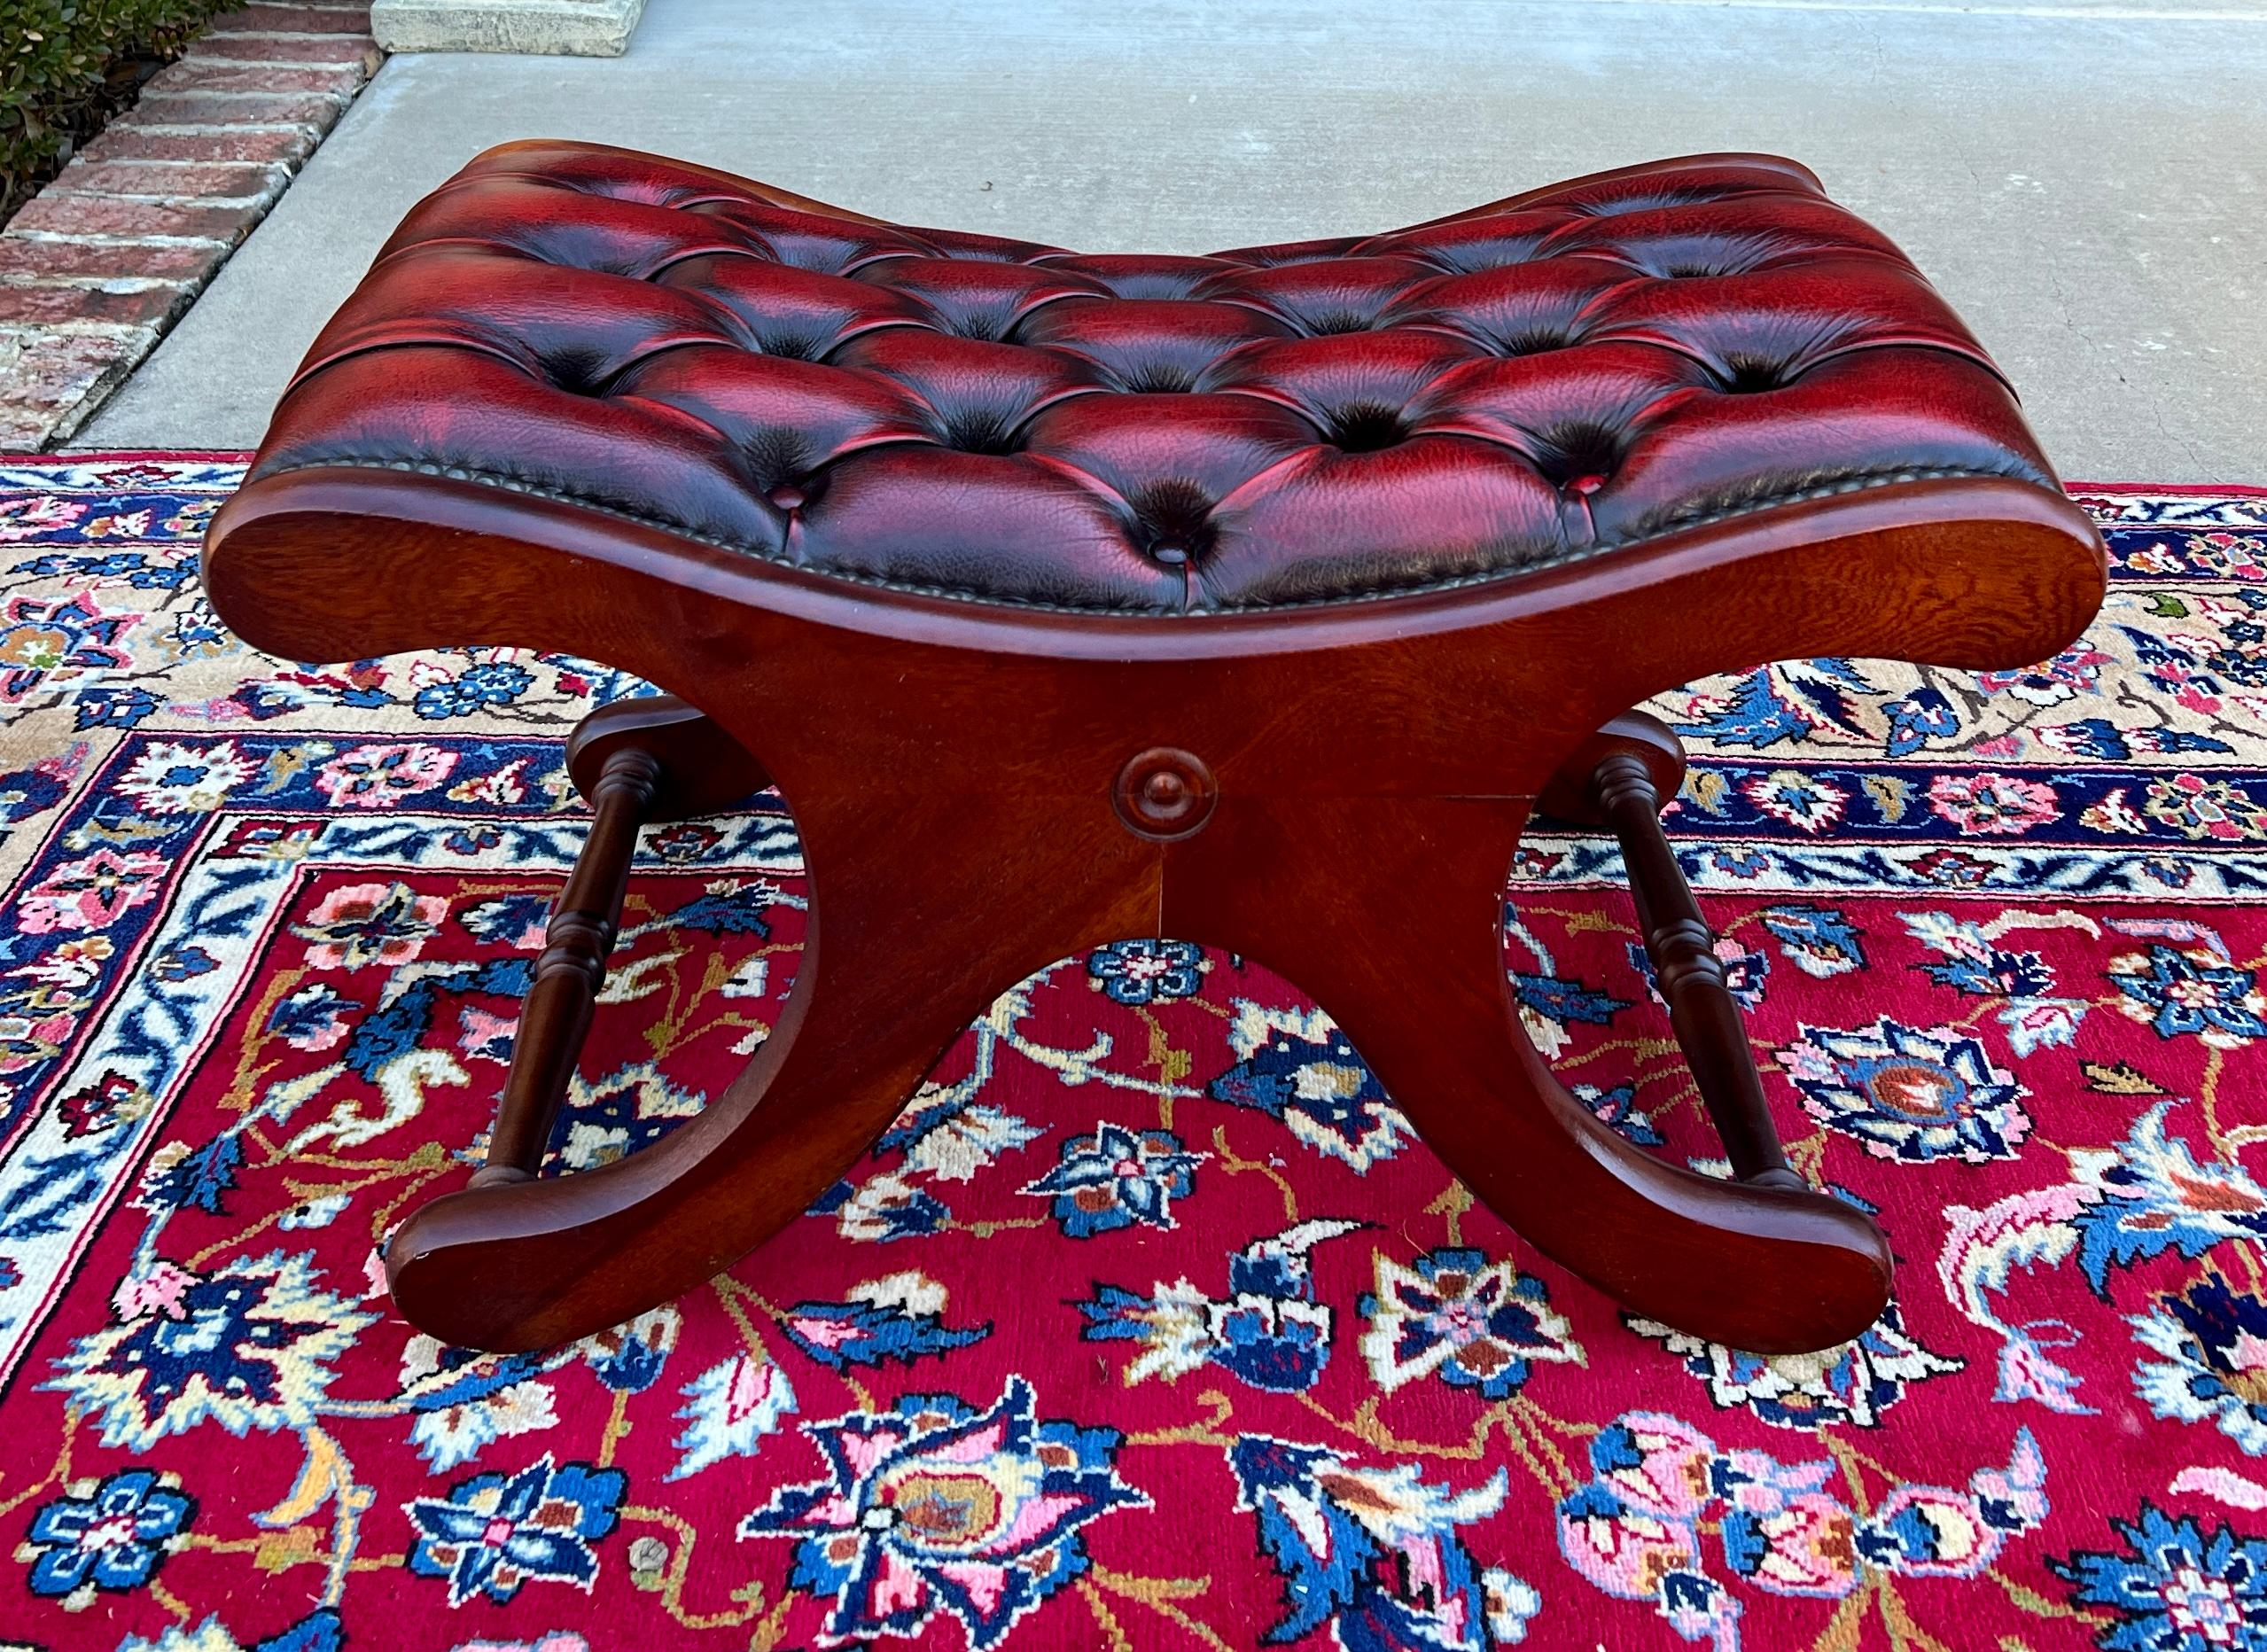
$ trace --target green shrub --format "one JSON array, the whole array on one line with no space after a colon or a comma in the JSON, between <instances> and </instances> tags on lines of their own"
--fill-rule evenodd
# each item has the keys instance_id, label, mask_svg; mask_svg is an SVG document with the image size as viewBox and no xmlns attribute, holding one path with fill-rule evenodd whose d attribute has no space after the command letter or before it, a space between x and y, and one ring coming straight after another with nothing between
<instances>
[{"instance_id":1,"label":"green shrub","mask_svg":"<svg viewBox=\"0 0 2267 1652\"><path fill-rule=\"evenodd\" d=\"M133 95L136 63L175 55L210 16L240 0L0 0L0 217L53 170L69 144L88 135L105 115Z\"/></svg>"}]
</instances>

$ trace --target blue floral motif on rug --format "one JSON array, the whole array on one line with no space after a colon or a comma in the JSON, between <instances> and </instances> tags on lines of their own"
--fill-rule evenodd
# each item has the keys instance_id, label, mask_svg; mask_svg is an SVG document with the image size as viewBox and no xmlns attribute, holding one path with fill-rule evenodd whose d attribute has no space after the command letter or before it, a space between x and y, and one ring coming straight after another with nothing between
<instances>
[{"instance_id":1,"label":"blue floral motif on rug","mask_svg":"<svg viewBox=\"0 0 2267 1652\"><path fill-rule=\"evenodd\" d=\"M607 1648L1640 1648L2267 1649L2267 491L2133 487L2075 489L2112 544L2112 596L2084 642L2026 670L1975 674L1842 659L1783 663L1663 697L1697 760L1667 824L1714 920L1790 1154L1807 1175L1881 1215L1902 1264L1897 1305L1861 1339L1817 1356L1766 1360L1632 1317L1537 1256L1445 1174L1322 1008L1246 961L1169 939L1107 940L1024 981L965 1034L866 1161L775 1243L687 1297L572 1346L505 1357L440 1345L393 1316L376 1252L406 1210L464 1181L482 1142L549 901L584 831L562 740L584 711L642 686L598 665L517 650L443 651L320 668L254 655L216 623L194 577L202 527L240 475L230 457L108 454L0 465L0 1645L124 1652L587 1652ZM636 1152L698 1110L771 1032L794 977L807 912L790 799L646 833L613 975L550 1153L563 1173ZM1506 894L1506 962L1528 1032L1600 1118L1654 1152L1722 1171L1640 949L1611 843L1542 822L1523 847Z\"/></svg>"}]
</instances>

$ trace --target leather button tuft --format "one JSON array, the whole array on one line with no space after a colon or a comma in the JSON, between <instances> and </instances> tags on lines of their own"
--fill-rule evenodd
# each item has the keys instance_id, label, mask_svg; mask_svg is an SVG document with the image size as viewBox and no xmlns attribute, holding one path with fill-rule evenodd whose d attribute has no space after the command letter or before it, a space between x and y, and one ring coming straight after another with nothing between
<instances>
[{"instance_id":1,"label":"leather button tuft","mask_svg":"<svg viewBox=\"0 0 2267 1652\"><path fill-rule=\"evenodd\" d=\"M1001 456L1017 452L1021 444L1017 432L1008 426L1005 420L986 411L977 411L949 422L944 432L943 445L955 451L983 456Z\"/></svg>"},{"instance_id":2,"label":"leather button tuft","mask_svg":"<svg viewBox=\"0 0 2267 1652\"><path fill-rule=\"evenodd\" d=\"M1565 493L1585 498L1598 491L1615 470L1621 456L1621 440L1613 431L1597 425L1570 425L1553 431L1542 439L1534 457L1537 468L1548 481Z\"/></svg>"},{"instance_id":3,"label":"leather button tuft","mask_svg":"<svg viewBox=\"0 0 2267 1652\"><path fill-rule=\"evenodd\" d=\"M1182 478L1157 481L1138 491L1129 501L1135 508L1138 540L1152 560L1172 566L1186 564L1204 554L1213 542L1212 501L1204 487Z\"/></svg>"},{"instance_id":4,"label":"leather button tuft","mask_svg":"<svg viewBox=\"0 0 2267 1652\"><path fill-rule=\"evenodd\" d=\"M803 487L790 483L774 487L767 495L768 501L776 508L783 511L791 512L801 510L807 502L807 494Z\"/></svg>"},{"instance_id":5,"label":"leather button tuft","mask_svg":"<svg viewBox=\"0 0 2267 1652\"><path fill-rule=\"evenodd\" d=\"M1327 434L1332 443L1345 452L1366 452L1381 450L1399 444L1408 433L1399 410L1372 403L1354 403L1332 412Z\"/></svg>"},{"instance_id":6,"label":"leather button tuft","mask_svg":"<svg viewBox=\"0 0 2267 1652\"><path fill-rule=\"evenodd\" d=\"M1531 331L1512 335L1502 339L1500 347L1505 356L1513 357L1541 355L1570 347L1574 340L1563 335L1550 332Z\"/></svg>"},{"instance_id":7,"label":"leather button tuft","mask_svg":"<svg viewBox=\"0 0 2267 1652\"><path fill-rule=\"evenodd\" d=\"M1780 388L1787 381L1783 370L1776 365L1754 359L1735 357L1727 363L1729 370L1722 376L1724 393L1733 394L1760 394Z\"/></svg>"},{"instance_id":8,"label":"leather button tuft","mask_svg":"<svg viewBox=\"0 0 2267 1652\"><path fill-rule=\"evenodd\" d=\"M1126 376L1124 387L1127 394L1182 394L1194 393L1196 386L1195 376L1188 371L1164 365L1157 365L1140 370Z\"/></svg>"}]
</instances>

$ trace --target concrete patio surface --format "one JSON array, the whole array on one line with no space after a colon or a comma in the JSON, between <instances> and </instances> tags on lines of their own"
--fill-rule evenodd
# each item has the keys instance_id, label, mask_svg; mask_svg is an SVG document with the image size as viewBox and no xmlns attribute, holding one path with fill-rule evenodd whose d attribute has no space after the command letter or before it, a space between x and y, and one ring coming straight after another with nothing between
<instances>
[{"instance_id":1,"label":"concrete patio surface","mask_svg":"<svg viewBox=\"0 0 2267 1652\"><path fill-rule=\"evenodd\" d=\"M1776 150L1813 165L1836 196L1892 233L1937 281L2022 389L2032 422L2065 475L2096 479L2267 482L2267 10L2258 0L2153 5L1698 4L1670 0L654 0L627 57L612 59L421 55L392 58L275 210L174 332L74 446L229 448L253 446L289 370L404 210L481 147L512 137L561 135L653 150L721 167L881 215L1100 249L1179 251L1394 226L1564 176L1663 155L1717 149Z\"/></svg>"}]
</instances>

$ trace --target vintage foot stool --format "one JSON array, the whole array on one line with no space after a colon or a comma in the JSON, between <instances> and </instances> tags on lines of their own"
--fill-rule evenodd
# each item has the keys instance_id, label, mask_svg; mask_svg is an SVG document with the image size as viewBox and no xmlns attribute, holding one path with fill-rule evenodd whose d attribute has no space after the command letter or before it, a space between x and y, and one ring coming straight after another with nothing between
<instances>
[{"instance_id":1,"label":"vintage foot stool","mask_svg":"<svg viewBox=\"0 0 2267 1652\"><path fill-rule=\"evenodd\" d=\"M457 644L564 650L640 674L675 697L609 705L578 730L569 765L597 814L538 964L485 1168L401 1227L386 1258L401 1312L450 1342L518 1351L595 1331L693 1287L775 1234L853 1165L958 1033L1019 978L1105 939L1156 934L1232 949L1282 973L1334 1015L1409 1119L1473 1192L1544 1252L1648 1317L1765 1353L1813 1349L1856 1336L1888 1300L1891 1252L1867 1216L1788 1171L1709 938L1655 816L1683 771L1674 737L1627 709L1689 679L1790 656L1859 655L2000 669L2045 658L2079 635L2102 597L2103 547L2058 484L1983 350L1897 247L1783 159L1712 154L1607 172L1401 230L1194 256L1099 254L891 224L705 168L600 146L529 142L488 152L414 210L313 348L209 542L204 575L217 611L253 645L305 661ZM770 780L782 789L805 845L814 920L780 1025L730 1088L658 1144L588 1173L536 1175L604 970L639 822L720 807ZM1714 1180L1641 1153L1569 1095L1520 1029L1500 927L1513 851L1537 801L1619 835L1662 990L1735 1175Z\"/></svg>"}]
</instances>

